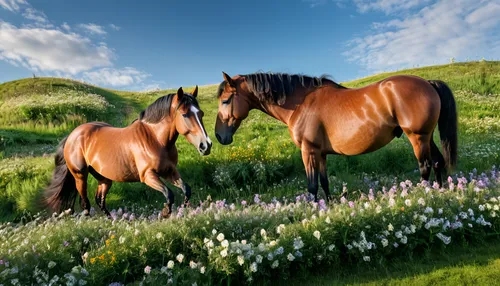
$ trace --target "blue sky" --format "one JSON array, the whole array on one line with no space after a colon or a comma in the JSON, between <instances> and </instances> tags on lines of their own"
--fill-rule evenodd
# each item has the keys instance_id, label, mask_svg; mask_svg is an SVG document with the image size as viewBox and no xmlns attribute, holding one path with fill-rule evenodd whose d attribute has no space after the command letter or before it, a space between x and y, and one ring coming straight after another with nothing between
<instances>
[{"instance_id":1,"label":"blue sky","mask_svg":"<svg viewBox=\"0 0 500 286\"><path fill-rule=\"evenodd\" d=\"M0 82L36 75L69 77L116 89L142 90L219 83L222 79L221 70L233 75L263 71L302 73L312 75L330 74L337 81L346 81L378 72L418 66L447 63L452 57L459 61L486 59L499 60L500 53L500 0L481 1L477 0L318 0L192 1L64 0L0 0Z\"/></svg>"}]
</instances>

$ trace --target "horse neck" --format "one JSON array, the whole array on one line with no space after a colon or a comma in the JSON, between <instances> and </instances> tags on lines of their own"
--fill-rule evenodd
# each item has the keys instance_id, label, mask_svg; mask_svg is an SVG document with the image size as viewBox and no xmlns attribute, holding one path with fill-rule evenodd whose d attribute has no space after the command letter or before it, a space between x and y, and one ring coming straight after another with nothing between
<instances>
[{"instance_id":1,"label":"horse neck","mask_svg":"<svg viewBox=\"0 0 500 286\"><path fill-rule=\"evenodd\" d=\"M260 100L252 94L252 99L250 104L253 108L258 109L267 114L275 118L288 125L291 117L299 105L303 103L308 93L309 93L315 88L297 88L291 95L287 96L285 103L283 105L279 105L275 103L264 102Z\"/></svg>"},{"instance_id":2,"label":"horse neck","mask_svg":"<svg viewBox=\"0 0 500 286\"><path fill-rule=\"evenodd\" d=\"M177 139L179 135L175 126L174 122L169 118L168 118L156 123L145 123L151 127L150 129L151 131L157 139L159 143L167 147L167 148L171 147L175 144Z\"/></svg>"}]
</instances>

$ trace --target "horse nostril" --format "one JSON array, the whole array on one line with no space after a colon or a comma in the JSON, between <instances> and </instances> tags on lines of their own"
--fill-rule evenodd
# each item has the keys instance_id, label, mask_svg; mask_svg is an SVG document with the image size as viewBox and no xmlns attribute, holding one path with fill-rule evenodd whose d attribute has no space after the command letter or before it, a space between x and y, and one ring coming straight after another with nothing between
<instances>
[{"instance_id":1,"label":"horse nostril","mask_svg":"<svg viewBox=\"0 0 500 286\"><path fill-rule=\"evenodd\" d=\"M199 149L203 151L206 150L206 147L204 143L202 141L199 146Z\"/></svg>"}]
</instances>

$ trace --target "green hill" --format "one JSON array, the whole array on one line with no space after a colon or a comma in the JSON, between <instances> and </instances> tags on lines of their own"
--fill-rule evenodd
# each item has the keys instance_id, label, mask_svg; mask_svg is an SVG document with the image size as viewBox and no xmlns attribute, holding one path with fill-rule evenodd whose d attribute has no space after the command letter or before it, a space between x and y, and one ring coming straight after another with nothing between
<instances>
[{"instance_id":1,"label":"green hill","mask_svg":"<svg viewBox=\"0 0 500 286\"><path fill-rule=\"evenodd\" d=\"M25 210L37 211L36 199L48 181L52 168L52 154L57 143L74 128L82 123L96 120L108 122L116 126L126 126L138 116L139 112L160 96L175 91L171 90L149 93L110 90L71 80L56 78L28 78L0 84L0 218L9 219ZM179 138L178 145L180 151L179 166L181 174L193 187L193 200L204 199L210 194L213 198L225 198L229 200L250 199L254 193L260 193L264 196L275 197L292 195L305 190L305 177L299 151L290 140L287 128L279 122L257 111L253 111L240 128L232 145L228 147L215 143L212 154L208 157L200 157L192 146L183 138ZM500 62L482 62L456 63L380 74L342 84L351 87L363 86L395 74L413 74L429 79L438 79L446 81L455 93L459 111L459 165L457 171L468 171L474 168L484 170L500 162L500 97ZM395 175L418 179L417 165L408 139L398 139L379 151L366 155L351 157L330 156L328 161L331 186L338 191L345 181L353 189L365 187L367 179L377 179L380 184L394 180ZM163 200L162 196L141 184L114 184L110 194L110 207L116 207L138 202L142 204ZM199 95L200 106L205 112L204 122L208 133L212 136L217 112L216 85L200 87ZM96 187L93 178L89 187L92 192Z\"/></svg>"}]
</instances>

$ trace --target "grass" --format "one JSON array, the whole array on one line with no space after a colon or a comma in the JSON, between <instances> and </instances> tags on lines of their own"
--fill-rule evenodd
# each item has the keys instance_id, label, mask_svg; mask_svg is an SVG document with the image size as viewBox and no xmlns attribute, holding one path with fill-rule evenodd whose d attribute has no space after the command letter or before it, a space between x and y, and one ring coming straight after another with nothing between
<instances>
[{"instance_id":1,"label":"grass","mask_svg":"<svg viewBox=\"0 0 500 286\"><path fill-rule=\"evenodd\" d=\"M429 251L412 259L396 259L383 267L363 267L327 269L321 272L306 273L302 276L290 281L286 281L286 285L439 285L495 285L500 279L500 245L495 240L479 245L468 245L461 248L451 248L433 252Z\"/></svg>"}]
</instances>

